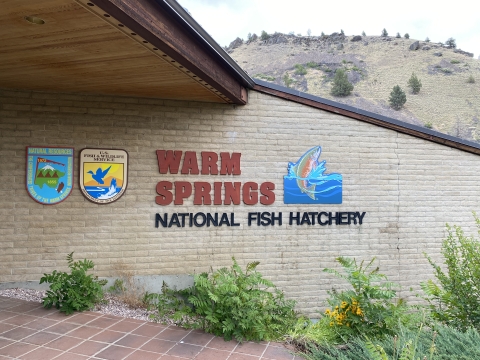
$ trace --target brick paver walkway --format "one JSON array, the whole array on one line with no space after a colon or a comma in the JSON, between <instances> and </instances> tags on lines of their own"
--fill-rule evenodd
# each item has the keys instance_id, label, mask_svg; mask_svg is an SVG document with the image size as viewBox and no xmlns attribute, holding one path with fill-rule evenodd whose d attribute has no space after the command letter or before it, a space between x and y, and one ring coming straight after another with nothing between
<instances>
[{"instance_id":1,"label":"brick paver walkway","mask_svg":"<svg viewBox=\"0 0 480 360\"><path fill-rule=\"evenodd\" d=\"M0 359L51 360L60 360L109 359L114 360L129 359L150 360L156 359L169 360L178 359L215 360L258 360L262 359L289 360L300 360L301 358L293 355L280 344L269 342L254 343L249 341L241 344L235 341L226 342L221 338L195 330L188 330L173 326L165 326L154 323L91 312L78 313L67 316L55 309L47 310L37 303L3 297L0 297Z\"/></svg>"}]
</instances>

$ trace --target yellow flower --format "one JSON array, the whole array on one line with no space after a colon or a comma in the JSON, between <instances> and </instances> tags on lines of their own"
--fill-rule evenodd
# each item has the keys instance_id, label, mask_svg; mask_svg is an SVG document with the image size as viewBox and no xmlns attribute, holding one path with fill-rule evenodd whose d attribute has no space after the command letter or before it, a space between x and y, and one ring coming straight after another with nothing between
<instances>
[{"instance_id":1,"label":"yellow flower","mask_svg":"<svg viewBox=\"0 0 480 360\"><path fill-rule=\"evenodd\" d=\"M346 308L348 304L346 303L348 302L342 301L341 306L342 309Z\"/></svg>"},{"instance_id":2,"label":"yellow flower","mask_svg":"<svg viewBox=\"0 0 480 360\"><path fill-rule=\"evenodd\" d=\"M362 312L360 308L358 308L356 312L357 315L362 315Z\"/></svg>"},{"instance_id":3,"label":"yellow flower","mask_svg":"<svg viewBox=\"0 0 480 360\"><path fill-rule=\"evenodd\" d=\"M325 312L326 315L330 315L331 312L330 309L326 309Z\"/></svg>"},{"instance_id":4,"label":"yellow flower","mask_svg":"<svg viewBox=\"0 0 480 360\"><path fill-rule=\"evenodd\" d=\"M334 322L330 322L330 326L334 326Z\"/></svg>"}]
</instances>

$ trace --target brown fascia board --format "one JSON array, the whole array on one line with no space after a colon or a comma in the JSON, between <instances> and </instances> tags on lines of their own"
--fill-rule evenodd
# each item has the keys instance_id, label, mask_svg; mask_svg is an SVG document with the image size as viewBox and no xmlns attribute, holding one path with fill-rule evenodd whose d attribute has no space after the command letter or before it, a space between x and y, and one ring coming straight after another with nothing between
<instances>
[{"instance_id":1,"label":"brown fascia board","mask_svg":"<svg viewBox=\"0 0 480 360\"><path fill-rule=\"evenodd\" d=\"M156 47L226 96L235 104L243 105L247 103L247 92L245 87L253 87L253 80L242 71L239 75L227 60L228 55L215 53L212 49L213 38L204 39L193 31L191 25L199 25L185 12L181 15L170 5L178 3L164 0L91 0L92 3L100 8ZM246 78L242 78L245 74Z\"/></svg>"},{"instance_id":2,"label":"brown fascia board","mask_svg":"<svg viewBox=\"0 0 480 360\"><path fill-rule=\"evenodd\" d=\"M351 118L379 126L416 137L468 152L478 155L480 155L480 144L411 124L370 112L357 108L305 93L257 79L254 79L255 83L253 90L291 101L338 114Z\"/></svg>"}]
</instances>

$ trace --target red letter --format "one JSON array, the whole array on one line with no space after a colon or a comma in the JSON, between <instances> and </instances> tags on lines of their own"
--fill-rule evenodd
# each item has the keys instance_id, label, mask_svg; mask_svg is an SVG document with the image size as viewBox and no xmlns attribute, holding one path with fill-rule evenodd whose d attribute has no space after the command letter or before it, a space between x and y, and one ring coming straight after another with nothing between
<instances>
[{"instance_id":1,"label":"red letter","mask_svg":"<svg viewBox=\"0 0 480 360\"><path fill-rule=\"evenodd\" d=\"M229 153L223 152L221 154L220 152L221 160L221 165L220 174L223 175L231 174L236 175L241 175L240 162L241 153L232 153L231 158Z\"/></svg>"},{"instance_id":2,"label":"red letter","mask_svg":"<svg viewBox=\"0 0 480 360\"><path fill-rule=\"evenodd\" d=\"M211 205L211 195L210 197L211 186L209 183L205 182L194 182L194 187L195 191L194 198L194 205Z\"/></svg>"},{"instance_id":3,"label":"red letter","mask_svg":"<svg viewBox=\"0 0 480 360\"><path fill-rule=\"evenodd\" d=\"M255 182L246 182L243 187L243 202L247 205L254 205L258 203L258 194L256 191L252 192L252 190L258 190L258 184Z\"/></svg>"},{"instance_id":4,"label":"red letter","mask_svg":"<svg viewBox=\"0 0 480 360\"><path fill-rule=\"evenodd\" d=\"M217 167L218 156L216 153L212 152L201 152L202 160L202 172L201 170L202 175L217 175L218 173L218 165Z\"/></svg>"},{"instance_id":5,"label":"red letter","mask_svg":"<svg viewBox=\"0 0 480 360\"><path fill-rule=\"evenodd\" d=\"M192 151L186 151L185 154L181 173L184 174L199 174L199 170L196 155L196 153Z\"/></svg>"},{"instance_id":6,"label":"red letter","mask_svg":"<svg viewBox=\"0 0 480 360\"><path fill-rule=\"evenodd\" d=\"M239 205L240 203L240 196L241 182L236 182L234 183L230 182L226 182L224 183L225 191L225 196L224 205L229 205L233 202L234 205Z\"/></svg>"},{"instance_id":7,"label":"red letter","mask_svg":"<svg viewBox=\"0 0 480 360\"><path fill-rule=\"evenodd\" d=\"M172 190L172 183L168 181L162 181L157 184L156 189L157 193L161 196L157 196L155 199L156 204L161 205L168 205L172 202L173 198L173 196L170 190Z\"/></svg>"},{"instance_id":8,"label":"red letter","mask_svg":"<svg viewBox=\"0 0 480 360\"><path fill-rule=\"evenodd\" d=\"M176 182L175 183L175 197L174 204L177 205L182 205L184 200L182 199L187 198L191 195L192 191L192 186L190 182L178 181Z\"/></svg>"},{"instance_id":9,"label":"red letter","mask_svg":"<svg viewBox=\"0 0 480 360\"><path fill-rule=\"evenodd\" d=\"M159 170L160 174L166 174L169 170L171 174L178 174L179 164L181 159L182 151L162 150L156 150Z\"/></svg>"},{"instance_id":10,"label":"red letter","mask_svg":"<svg viewBox=\"0 0 480 360\"><path fill-rule=\"evenodd\" d=\"M222 197L221 199L222 191L222 183L220 182L214 182L214 205L221 205L222 203Z\"/></svg>"},{"instance_id":11,"label":"red letter","mask_svg":"<svg viewBox=\"0 0 480 360\"><path fill-rule=\"evenodd\" d=\"M273 191L275 188L275 184L271 182L263 182L260 187L260 191L263 196L260 197L260 203L264 205L270 205L274 203L275 199L275 194Z\"/></svg>"}]
</instances>

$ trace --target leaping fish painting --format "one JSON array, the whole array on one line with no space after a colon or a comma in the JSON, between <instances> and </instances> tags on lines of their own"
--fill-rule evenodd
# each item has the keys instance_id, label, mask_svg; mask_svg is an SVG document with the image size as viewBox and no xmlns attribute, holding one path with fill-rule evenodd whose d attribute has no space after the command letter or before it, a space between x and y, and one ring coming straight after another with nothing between
<instances>
[{"instance_id":1,"label":"leaping fish painting","mask_svg":"<svg viewBox=\"0 0 480 360\"><path fill-rule=\"evenodd\" d=\"M322 149L321 146L315 146L302 155L296 163L288 162L288 173L284 178L284 204L342 204L342 175L337 173L324 174L326 170L326 160L319 161Z\"/></svg>"}]
</instances>

